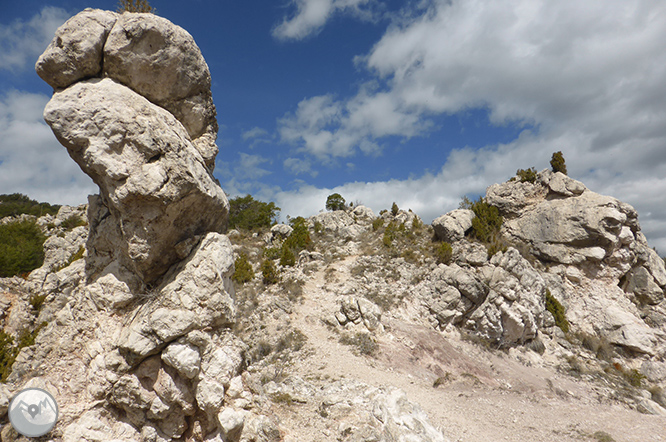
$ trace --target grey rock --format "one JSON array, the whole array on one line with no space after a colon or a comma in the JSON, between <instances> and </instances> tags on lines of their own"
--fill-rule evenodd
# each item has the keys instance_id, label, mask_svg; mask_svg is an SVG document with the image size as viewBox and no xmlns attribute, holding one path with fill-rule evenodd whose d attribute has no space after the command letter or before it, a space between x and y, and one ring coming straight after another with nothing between
<instances>
[{"instance_id":1,"label":"grey rock","mask_svg":"<svg viewBox=\"0 0 666 442\"><path fill-rule=\"evenodd\" d=\"M638 404L636 408L640 413L659 416L666 416L666 409L665 409L657 403L651 400L647 399L642 399Z\"/></svg>"},{"instance_id":2,"label":"grey rock","mask_svg":"<svg viewBox=\"0 0 666 442\"><path fill-rule=\"evenodd\" d=\"M361 205L357 205L351 212L357 221L364 222L371 222L375 219L375 215L373 211L368 207Z\"/></svg>"},{"instance_id":3,"label":"grey rock","mask_svg":"<svg viewBox=\"0 0 666 442\"><path fill-rule=\"evenodd\" d=\"M315 223L320 223L323 231L332 233L342 238L357 238L368 228L355 223L352 215L345 211L341 210L334 211L320 213L308 219L310 227L313 228Z\"/></svg>"},{"instance_id":4,"label":"grey rock","mask_svg":"<svg viewBox=\"0 0 666 442\"><path fill-rule=\"evenodd\" d=\"M475 216L473 211L466 209L457 209L437 218L432 222L432 226L438 239L451 243L462 240L465 234L472 226L472 221Z\"/></svg>"},{"instance_id":5,"label":"grey rock","mask_svg":"<svg viewBox=\"0 0 666 442\"><path fill-rule=\"evenodd\" d=\"M640 301L650 305L658 305L664 298L664 290L658 285L650 272L644 266L639 266L631 271L626 277L627 282L624 288L625 291L629 293L634 293L639 300Z\"/></svg>"},{"instance_id":6,"label":"grey rock","mask_svg":"<svg viewBox=\"0 0 666 442\"><path fill-rule=\"evenodd\" d=\"M98 76L102 69L103 47L110 32L118 17L116 13L94 9L87 9L71 18L57 30L54 38L45 51L39 58L35 67L39 76L55 89L65 88L78 81L85 78Z\"/></svg>"},{"instance_id":7,"label":"grey rock","mask_svg":"<svg viewBox=\"0 0 666 442\"><path fill-rule=\"evenodd\" d=\"M382 330L381 319L381 310L378 306L367 299L353 296L344 296L340 302L341 306L339 312L341 316L338 321L343 325L349 322L356 323L363 323L366 328L370 331Z\"/></svg>"},{"instance_id":8,"label":"grey rock","mask_svg":"<svg viewBox=\"0 0 666 442\"><path fill-rule=\"evenodd\" d=\"M284 239L288 237L292 233L293 229L291 226L284 224L276 224L275 226L271 227L270 231L274 239Z\"/></svg>"},{"instance_id":9,"label":"grey rock","mask_svg":"<svg viewBox=\"0 0 666 442\"><path fill-rule=\"evenodd\" d=\"M180 374L189 379L196 377L200 370L201 360L200 351L197 347L187 343L175 342L168 345L161 354L162 360L168 365L176 369Z\"/></svg>"},{"instance_id":10,"label":"grey rock","mask_svg":"<svg viewBox=\"0 0 666 442\"><path fill-rule=\"evenodd\" d=\"M120 227L121 260L124 266L131 269L149 283L154 281L179 259L176 249L178 244L206 231L223 231L226 226L228 202L183 128L171 114L109 78L83 81L55 94L45 108L45 119L75 161L101 187L101 204L107 207L114 224ZM99 224L91 223L91 236L95 236Z\"/></svg>"},{"instance_id":11,"label":"grey rock","mask_svg":"<svg viewBox=\"0 0 666 442\"><path fill-rule=\"evenodd\" d=\"M551 192L568 197L581 195L587 188L582 182L575 180L560 172L553 172L547 169L539 173L539 179L543 184L547 185Z\"/></svg>"},{"instance_id":12,"label":"grey rock","mask_svg":"<svg viewBox=\"0 0 666 442\"><path fill-rule=\"evenodd\" d=\"M220 432L225 441L234 442L239 441L244 424L246 412L239 410L235 410L231 408L224 408L217 416L217 420L219 424Z\"/></svg>"}]
</instances>

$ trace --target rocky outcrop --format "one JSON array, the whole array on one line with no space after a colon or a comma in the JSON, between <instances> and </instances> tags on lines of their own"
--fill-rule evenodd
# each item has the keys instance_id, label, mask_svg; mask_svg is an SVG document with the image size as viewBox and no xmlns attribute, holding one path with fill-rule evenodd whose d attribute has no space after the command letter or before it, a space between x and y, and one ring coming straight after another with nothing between
<instances>
[{"instance_id":1,"label":"rocky outcrop","mask_svg":"<svg viewBox=\"0 0 666 442\"><path fill-rule=\"evenodd\" d=\"M466 209L457 209L437 218L432 222L432 226L438 239L450 243L459 241L464 238L465 233L471 229L472 225L472 221L475 215L473 211Z\"/></svg>"},{"instance_id":2,"label":"rocky outcrop","mask_svg":"<svg viewBox=\"0 0 666 442\"><path fill-rule=\"evenodd\" d=\"M89 275L92 279L115 261L139 276L143 283L152 284L175 263L187 256L201 235L211 231L224 232L229 206L224 193L211 174L217 149L214 143L217 127L210 91L210 75L206 64L191 36L181 28L150 14L117 14L94 10L86 10L68 21L58 32L53 42L37 62L37 72L57 90L43 113L46 121L80 167L100 188L100 199L91 204L89 255Z\"/></svg>"},{"instance_id":3,"label":"rocky outcrop","mask_svg":"<svg viewBox=\"0 0 666 442\"><path fill-rule=\"evenodd\" d=\"M641 232L636 211L629 205L614 198L593 193L581 183L562 174L544 170L538 174L535 182L522 182L516 179L488 187L486 201L499 209L504 219L501 232L508 242L520 248L527 261L514 248L496 254L488 263L474 257L477 247L460 236L465 230L456 223L462 212L458 209L433 221L433 228L440 239L451 239L459 263L472 265L477 276L490 290L481 305L455 291L455 284L444 277L442 288L435 281L422 287L425 302L440 326L448 323L461 324L488 338L505 343L522 343L537 337L539 331L552 333L555 322L550 313L544 311L545 288L565 307L567 320L581 332L600 336L614 344L639 353L654 355L659 354L658 335L663 334L664 293L666 278L663 261L647 244ZM648 325L643 318L654 315L657 327ZM450 273L454 265L446 268L442 274ZM648 315L650 306L658 308ZM439 280L437 271L430 277Z\"/></svg>"}]
</instances>

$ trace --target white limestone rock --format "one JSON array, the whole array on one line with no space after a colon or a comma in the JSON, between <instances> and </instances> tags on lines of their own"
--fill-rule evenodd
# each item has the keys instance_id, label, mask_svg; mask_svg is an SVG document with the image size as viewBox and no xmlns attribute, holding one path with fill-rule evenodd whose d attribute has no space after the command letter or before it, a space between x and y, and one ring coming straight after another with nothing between
<instances>
[{"instance_id":1,"label":"white limestone rock","mask_svg":"<svg viewBox=\"0 0 666 442\"><path fill-rule=\"evenodd\" d=\"M466 209L457 209L435 219L432 223L435 234L439 240L451 243L462 240L465 234L472 226L472 221L475 216L473 211Z\"/></svg>"},{"instance_id":2,"label":"white limestone rock","mask_svg":"<svg viewBox=\"0 0 666 442\"><path fill-rule=\"evenodd\" d=\"M87 9L71 18L57 30L54 38L45 51L39 58L35 67L39 76L55 89L65 88L78 81L85 78L98 76L102 71L103 48L109 34L119 15L113 12L94 9Z\"/></svg>"},{"instance_id":3,"label":"white limestone rock","mask_svg":"<svg viewBox=\"0 0 666 442\"><path fill-rule=\"evenodd\" d=\"M221 232L225 229L228 210L227 199L180 123L169 113L124 86L108 78L83 81L55 94L46 107L44 115L60 142L68 148L70 155L101 189L101 200L120 229L121 263L140 275L147 284L154 281L179 259L178 245L204 232L211 231ZM96 223L91 223L91 235L95 236Z\"/></svg>"},{"instance_id":4,"label":"white limestone rock","mask_svg":"<svg viewBox=\"0 0 666 442\"><path fill-rule=\"evenodd\" d=\"M194 345L181 341L169 344L161 354L162 360L168 365L176 369L180 374L189 379L196 377L200 370L201 361L200 350Z\"/></svg>"},{"instance_id":5,"label":"white limestone rock","mask_svg":"<svg viewBox=\"0 0 666 442\"><path fill-rule=\"evenodd\" d=\"M237 442L240 438L244 425L246 412L242 410L235 410L232 408L225 408L217 415L217 419L219 426L221 435L225 441L233 442Z\"/></svg>"}]
</instances>

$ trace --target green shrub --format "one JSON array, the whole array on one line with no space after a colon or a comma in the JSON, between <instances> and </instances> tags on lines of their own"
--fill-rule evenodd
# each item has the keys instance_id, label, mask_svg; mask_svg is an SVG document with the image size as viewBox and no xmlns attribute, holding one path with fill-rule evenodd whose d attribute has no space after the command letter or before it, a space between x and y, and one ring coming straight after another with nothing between
<instances>
[{"instance_id":1,"label":"green shrub","mask_svg":"<svg viewBox=\"0 0 666 442\"><path fill-rule=\"evenodd\" d=\"M279 281L279 275L276 267L273 261L267 259L262 262L261 267L262 275L264 284L268 285L276 283Z\"/></svg>"},{"instance_id":2,"label":"green shrub","mask_svg":"<svg viewBox=\"0 0 666 442\"><path fill-rule=\"evenodd\" d=\"M391 208L391 212L393 216L396 216L398 214L399 210L399 208L398 206L394 201Z\"/></svg>"},{"instance_id":3,"label":"green shrub","mask_svg":"<svg viewBox=\"0 0 666 442\"><path fill-rule=\"evenodd\" d=\"M569 333L569 323L566 318L564 308L555 297L553 297L549 289L546 289L546 309L552 314L555 319L556 325L565 333Z\"/></svg>"},{"instance_id":4,"label":"green shrub","mask_svg":"<svg viewBox=\"0 0 666 442\"><path fill-rule=\"evenodd\" d=\"M281 254L280 258L280 262L279 262L281 266L294 266L296 262L296 258L294 253L291 248L286 246L287 245L283 245Z\"/></svg>"},{"instance_id":5,"label":"green shrub","mask_svg":"<svg viewBox=\"0 0 666 442\"><path fill-rule=\"evenodd\" d=\"M147 0L119 0L117 13L128 12L151 13L156 13L156 9L151 6Z\"/></svg>"},{"instance_id":6,"label":"green shrub","mask_svg":"<svg viewBox=\"0 0 666 442\"><path fill-rule=\"evenodd\" d=\"M302 250L311 248L312 242L307 226L306 221L303 217L298 217L290 220L290 224L293 229L291 233L283 244L283 248L286 247L290 248L295 255Z\"/></svg>"},{"instance_id":7,"label":"green shrub","mask_svg":"<svg viewBox=\"0 0 666 442\"><path fill-rule=\"evenodd\" d=\"M516 174L520 179L521 182L528 182L532 183L536 182L537 177L537 173L536 168L532 167L526 170L522 169L518 169L516 173Z\"/></svg>"},{"instance_id":8,"label":"green shrub","mask_svg":"<svg viewBox=\"0 0 666 442\"><path fill-rule=\"evenodd\" d=\"M43 246L45 238L40 229L34 221L23 221L0 225L0 277L9 277L30 272L43 264L44 256Z\"/></svg>"},{"instance_id":9,"label":"green shrub","mask_svg":"<svg viewBox=\"0 0 666 442\"><path fill-rule=\"evenodd\" d=\"M377 351L378 345L375 341L370 334L362 332L357 332L353 334L345 334L340 337L339 341L340 343L354 347L356 351L360 354L371 356Z\"/></svg>"},{"instance_id":10,"label":"green shrub","mask_svg":"<svg viewBox=\"0 0 666 442\"><path fill-rule=\"evenodd\" d=\"M444 242L439 242L434 247L434 253L436 261L439 265L442 263L448 265L451 261L453 253L452 247L450 243Z\"/></svg>"},{"instance_id":11,"label":"green shrub","mask_svg":"<svg viewBox=\"0 0 666 442\"><path fill-rule=\"evenodd\" d=\"M391 247L393 243L397 236L398 228L394 222L391 222L386 226L382 240L385 247Z\"/></svg>"},{"instance_id":12,"label":"green shrub","mask_svg":"<svg viewBox=\"0 0 666 442\"><path fill-rule=\"evenodd\" d=\"M333 194L328 196L326 202L325 208L330 211L340 210L344 210L346 207L346 202L344 198L338 193Z\"/></svg>"},{"instance_id":13,"label":"green shrub","mask_svg":"<svg viewBox=\"0 0 666 442\"><path fill-rule=\"evenodd\" d=\"M567 175L567 169L563 155L561 151L553 153L550 163L553 172L560 172Z\"/></svg>"},{"instance_id":14,"label":"green shrub","mask_svg":"<svg viewBox=\"0 0 666 442\"><path fill-rule=\"evenodd\" d=\"M401 256L405 259L405 261L410 263L415 264L419 262L419 257L417 253L410 249L404 250Z\"/></svg>"},{"instance_id":15,"label":"green shrub","mask_svg":"<svg viewBox=\"0 0 666 442\"><path fill-rule=\"evenodd\" d=\"M315 221L313 227L315 233L319 234L323 230L323 226L320 221Z\"/></svg>"},{"instance_id":16,"label":"green shrub","mask_svg":"<svg viewBox=\"0 0 666 442\"><path fill-rule=\"evenodd\" d=\"M472 210L473 202L466 196L464 196L460 202L459 205L459 209L463 209Z\"/></svg>"},{"instance_id":17,"label":"green shrub","mask_svg":"<svg viewBox=\"0 0 666 442\"><path fill-rule=\"evenodd\" d=\"M413 220L412 225L412 231L416 231L420 230L423 226L423 222L417 217L416 216Z\"/></svg>"},{"instance_id":18,"label":"green shrub","mask_svg":"<svg viewBox=\"0 0 666 442\"><path fill-rule=\"evenodd\" d=\"M244 197L237 197L229 200L230 207L229 214L229 228L252 230L273 226L277 221L277 216L281 209L272 202L267 203L256 200L249 194Z\"/></svg>"},{"instance_id":19,"label":"green shrub","mask_svg":"<svg viewBox=\"0 0 666 442\"><path fill-rule=\"evenodd\" d=\"M243 284L250 281L254 278L254 272L252 266L248 260L247 254L241 252L234 262L235 270L232 276L232 280L240 284Z\"/></svg>"},{"instance_id":20,"label":"green shrub","mask_svg":"<svg viewBox=\"0 0 666 442\"><path fill-rule=\"evenodd\" d=\"M480 196L478 200L471 204L471 209L476 214L472 221L471 235L480 241L487 244L491 242L494 236L498 234L502 225L503 221L498 208L489 204Z\"/></svg>"},{"instance_id":21,"label":"green shrub","mask_svg":"<svg viewBox=\"0 0 666 442\"><path fill-rule=\"evenodd\" d=\"M281 336L275 346L275 352L279 353L286 350L291 351L297 351L301 350L307 341L307 337L301 331L297 329L292 330L287 332Z\"/></svg>"},{"instance_id":22,"label":"green shrub","mask_svg":"<svg viewBox=\"0 0 666 442\"><path fill-rule=\"evenodd\" d=\"M488 258L490 258L494 255L499 252L506 252L508 248L508 242L503 238L499 232L495 232L492 236L490 240L486 245L487 250Z\"/></svg>"},{"instance_id":23,"label":"green shrub","mask_svg":"<svg viewBox=\"0 0 666 442\"><path fill-rule=\"evenodd\" d=\"M384 220L381 218L375 218L377 219L373 220L372 227L373 231L376 231L381 228L384 224Z\"/></svg>"},{"instance_id":24,"label":"green shrub","mask_svg":"<svg viewBox=\"0 0 666 442\"><path fill-rule=\"evenodd\" d=\"M32 215L38 217L49 214L52 215L56 215L61 206L57 205L53 205L46 203L40 203L31 199L28 196L18 193L12 194L4 194L0 195L0 218L11 216L18 216L24 214Z\"/></svg>"},{"instance_id":25,"label":"green shrub","mask_svg":"<svg viewBox=\"0 0 666 442\"><path fill-rule=\"evenodd\" d=\"M268 248L264 248L263 252L263 256L267 259L272 260L277 259L280 257L281 253L281 248L275 247L270 247Z\"/></svg>"},{"instance_id":26,"label":"green shrub","mask_svg":"<svg viewBox=\"0 0 666 442\"><path fill-rule=\"evenodd\" d=\"M29 304L31 305L32 309L38 312L40 311L46 299L47 295L47 294L38 295L36 294L32 295L29 299Z\"/></svg>"},{"instance_id":27,"label":"green shrub","mask_svg":"<svg viewBox=\"0 0 666 442\"><path fill-rule=\"evenodd\" d=\"M598 442L615 442L615 439L609 434L603 431L597 431L591 436Z\"/></svg>"},{"instance_id":28,"label":"green shrub","mask_svg":"<svg viewBox=\"0 0 666 442\"><path fill-rule=\"evenodd\" d=\"M77 227L82 226L86 226L87 224L80 216L76 215L71 215L66 219L62 222L61 227L66 230L71 230Z\"/></svg>"},{"instance_id":29,"label":"green shrub","mask_svg":"<svg viewBox=\"0 0 666 442\"><path fill-rule=\"evenodd\" d=\"M2 330L0 330L0 381L5 382L11 372L11 368L17 354L17 349L13 345L14 338Z\"/></svg>"},{"instance_id":30,"label":"green shrub","mask_svg":"<svg viewBox=\"0 0 666 442\"><path fill-rule=\"evenodd\" d=\"M0 331L0 381L5 383L11 372L12 366L21 349L33 345L39 332L48 324L44 322L37 326L34 330L30 331L29 329L24 330L19 337L18 341L15 346L13 337L1 330Z\"/></svg>"}]
</instances>

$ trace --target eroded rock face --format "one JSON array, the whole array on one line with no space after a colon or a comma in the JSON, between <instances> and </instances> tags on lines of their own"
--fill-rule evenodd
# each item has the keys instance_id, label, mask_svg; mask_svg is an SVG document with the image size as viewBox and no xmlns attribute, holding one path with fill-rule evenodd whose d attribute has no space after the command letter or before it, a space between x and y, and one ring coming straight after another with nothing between
<instances>
[{"instance_id":1,"label":"eroded rock face","mask_svg":"<svg viewBox=\"0 0 666 442\"><path fill-rule=\"evenodd\" d=\"M228 201L212 174L217 148L215 144L217 125L210 90L210 73L201 53L189 33L165 19L149 14L119 14L88 9L74 17L59 29L53 42L36 64L37 72L57 90L45 110L45 119L72 157L100 188L101 198L91 205L88 274L93 279L116 260L139 277L140 283L153 284L175 263L187 256L201 236L208 232L223 232L226 228Z\"/></svg>"},{"instance_id":2,"label":"eroded rock face","mask_svg":"<svg viewBox=\"0 0 666 442\"><path fill-rule=\"evenodd\" d=\"M178 256L177 250L178 244L209 231L224 231L228 204L222 190L210 174L200 154L174 116L121 84L107 78L82 81L54 95L45 110L45 118L62 144L85 173L100 187L102 200L120 229L122 252L120 256L123 264L137 273L147 282L152 282L183 256Z\"/></svg>"}]
</instances>

